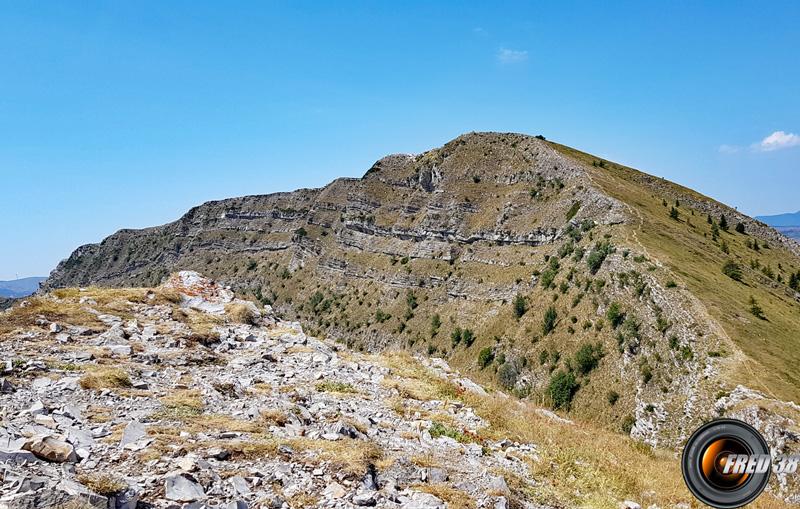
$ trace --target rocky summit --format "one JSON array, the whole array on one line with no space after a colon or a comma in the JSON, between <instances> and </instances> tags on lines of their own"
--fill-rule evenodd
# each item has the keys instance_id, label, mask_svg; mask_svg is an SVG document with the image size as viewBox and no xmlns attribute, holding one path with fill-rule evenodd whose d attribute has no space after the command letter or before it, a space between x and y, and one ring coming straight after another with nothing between
<instances>
[{"instance_id":1,"label":"rocky summit","mask_svg":"<svg viewBox=\"0 0 800 509\"><path fill-rule=\"evenodd\" d=\"M391 155L376 162L361 179L341 178L322 188L203 203L172 224L140 230L123 230L96 244L82 246L56 268L37 294L0 315L0 331L7 367L3 387L7 501L24 507L79 498L97 504L209 507L352 507L469 507L676 506L691 501L680 479L676 452L696 427L715 416L739 417L759 428L778 453L791 453L799 448L800 350L800 244L732 208L669 181L536 137L505 133L470 133L420 155ZM792 476L773 476L767 503L798 502Z\"/></svg>"}]
</instances>

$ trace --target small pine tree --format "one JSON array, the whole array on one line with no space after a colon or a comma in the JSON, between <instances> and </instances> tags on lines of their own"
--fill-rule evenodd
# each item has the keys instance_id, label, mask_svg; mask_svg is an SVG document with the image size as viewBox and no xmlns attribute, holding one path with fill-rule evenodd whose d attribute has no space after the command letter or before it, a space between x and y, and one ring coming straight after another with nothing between
<instances>
[{"instance_id":1,"label":"small pine tree","mask_svg":"<svg viewBox=\"0 0 800 509\"><path fill-rule=\"evenodd\" d=\"M670 218L674 220L678 220L679 218L679 211L674 207L673 206L670 210L669 214Z\"/></svg>"},{"instance_id":2,"label":"small pine tree","mask_svg":"<svg viewBox=\"0 0 800 509\"><path fill-rule=\"evenodd\" d=\"M738 233L743 234L745 234L745 227L743 223L739 222L738 222L735 227L735 231Z\"/></svg>"},{"instance_id":3,"label":"small pine tree","mask_svg":"<svg viewBox=\"0 0 800 509\"><path fill-rule=\"evenodd\" d=\"M727 276L736 281L742 281L742 274L740 266L732 260L727 260L723 265L722 270L723 274L727 275Z\"/></svg>"},{"instance_id":4,"label":"small pine tree","mask_svg":"<svg viewBox=\"0 0 800 509\"><path fill-rule=\"evenodd\" d=\"M790 276L789 282L789 286L792 290L796 291L800 291L800 272L796 272L798 273L792 273Z\"/></svg>"},{"instance_id":5,"label":"small pine tree","mask_svg":"<svg viewBox=\"0 0 800 509\"><path fill-rule=\"evenodd\" d=\"M753 296L750 296L749 302L750 310L751 314L752 314L758 318L763 320L767 319L765 318L763 310Z\"/></svg>"},{"instance_id":6,"label":"small pine tree","mask_svg":"<svg viewBox=\"0 0 800 509\"><path fill-rule=\"evenodd\" d=\"M720 217L719 226L723 231L728 231L728 225L727 220L724 214L723 213Z\"/></svg>"}]
</instances>

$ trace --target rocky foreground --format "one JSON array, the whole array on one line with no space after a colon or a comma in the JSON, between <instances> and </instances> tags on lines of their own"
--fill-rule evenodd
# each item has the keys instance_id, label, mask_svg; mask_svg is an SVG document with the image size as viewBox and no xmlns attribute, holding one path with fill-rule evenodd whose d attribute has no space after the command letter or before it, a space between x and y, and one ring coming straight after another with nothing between
<instances>
[{"instance_id":1,"label":"rocky foreground","mask_svg":"<svg viewBox=\"0 0 800 509\"><path fill-rule=\"evenodd\" d=\"M266 310L233 299L229 292L188 272L167 287L180 294L183 312L154 292L146 293L143 303L129 302L116 313L103 309L120 303L98 304L89 291L78 297L79 307L93 318L90 326L35 317L35 329L7 334L0 346L4 360L2 385L3 421L0 430L0 469L3 479L0 507L35 508L60 506L132 508L137 507L370 507L437 508L447 505L507 508L512 494L505 477L532 479L528 465L537 459L536 445L480 439L476 433L487 425L471 408L451 398L437 398L439 390L485 392L467 380L461 380L441 361L424 368L401 356L394 358L410 364L398 370L367 356L341 350L339 345L306 336L299 324L278 321ZM203 338L187 322L185 312L213 323ZM420 379L432 376L439 378L433 385ZM227 320L229 314L237 315L236 323Z\"/></svg>"},{"instance_id":2,"label":"rocky foreground","mask_svg":"<svg viewBox=\"0 0 800 509\"><path fill-rule=\"evenodd\" d=\"M655 451L619 435L595 430L496 392L490 392L452 371L442 359L416 359L405 353L360 354L333 342L307 336L299 324L276 319L270 308L235 299L231 292L192 272L181 272L156 289L71 289L28 299L0 316L0 337L2 421L0 425L0 508L230 508L377 507L407 508L530 507L688 507L691 499L680 481L675 451ZM781 503L767 496L775 508Z\"/></svg>"}]
</instances>

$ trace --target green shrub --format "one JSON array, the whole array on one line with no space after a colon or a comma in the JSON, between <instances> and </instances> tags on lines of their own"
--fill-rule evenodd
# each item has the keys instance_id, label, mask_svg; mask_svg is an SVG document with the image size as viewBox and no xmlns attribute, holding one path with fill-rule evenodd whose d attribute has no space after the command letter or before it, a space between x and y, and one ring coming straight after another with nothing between
<instances>
[{"instance_id":1,"label":"green shrub","mask_svg":"<svg viewBox=\"0 0 800 509\"><path fill-rule=\"evenodd\" d=\"M434 314L431 319L431 326L430 330L431 336L432 338L438 334L439 329L441 325L441 319L439 314Z\"/></svg>"},{"instance_id":2,"label":"green shrub","mask_svg":"<svg viewBox=\"0 0 800 509\"><path fill-rule=\"evenodd\" d=\"M512 389L516 384L519 373L513 362L506 362L500 366L497 373L498 375L498 380L503 387L507 389Z\"/></svg>"},{"instance_id":3,"label":"green shrub","mask_svg":"<svg viewBox=\"0 0 800 509\"><path fill-rule=\"evenodd\" d=\"M648 384L652 378L653 374L651 366L645 361L640 367L640 374L644 383L644 384Z\"/></svg>"},{"instance_id":4,"label":"green shrub","mask_svg":"<svg viewBox=\"0 0 800 509\"><path fill-rule=\"evenodd\" d=\"M727 220L724 214L720 216L719 227L721 229L724 231L728 231L728 225Z\"/></svg>"},{"instance_id":5,"label":"green shrub","mask_svg":"<svg viewBox=\"0 0 800 509\"><path fill-rule=\"evenodd\" d=\"M602 348L600 344L593 345L588 343L586 343L579 348L574 357L575 362L575 366L578 372L583 375L587 374L597 367L598 363L603 356Z\"/></svg>"},{"instance_id":6,"label":"green shrub","mask_svg":"<svg viewBox=\"0 0 800 509\"><path fill-rule=\"evenodd\" d=\"M494 359L494 353L490 346L485 348L481 349L478 355L478 363L481 369L486 368L490 364L491 364Z\"/></svg>"},{"instance_id":7,"label":"green shrub","mask_svg":"<svg viewBox=\"0 0 800 509\"><path fill-rule=\"evenodd\" d=\"M570 240L561 246L558 251L558 256L562 259L572 254L575 248L574 243Z\"/></svg>"},{"instance_id":8,"label":"green shrub","mask_svg":"<svg viewBox=\"0 0 800 509\"><path fill-rule=\"evenodd\" d=\"M542 323L542 329L543 335L547 335L555 329L557 318L557 312L553 306L549 306L545 312Z\"/></svg>"},{"instance_id":9,"label":"green shrub","mask_svg":"<svg viewBox=\"0 0 800 509\"><path fill-rule=\"evenodd\" d=\"M602 241L595 244L595 246L587 258L587 265L591 274L596 274L607 256L613 252L613 246L607 241Z\"/></svg>"},{"instance_id":10,"label":"green shrub","mask_svg":"<svg viewBox=\"0 0 800 509\"><path fill-rule=\"evenodd\" d=\"M624 313L622 312L621 307L617 302L612 302L609 306L606 313L606 317L611 325L615 329L622 323L625 317Z\"/></svg>"},{"instance_id":11,"label":"green shrub","mask_svg":"<svg viewBox=\"0 0 800 509\"><path fill-rule=\"evenodd\" d=\"M453 347L454 347L460 343L462 339L462 330L460 327L456 327L451 334L451 342Z\"/></svg>"},{"instance_id":12,"label":"green shrub","mask_svg":"<svg viewBox=\"0 0 800 509\"><path fill-rule=\"evenodd\" d=\"M581 206L581 201L575 201L567 212L566 215L566 220L569 221L576 215Z\"/></svg>"},{"instance_id":13,"label":"green shrub","mask_svg":"<svg viewBox=\"0 0 800 509\"><path fill-rule=\"evenodd\" d=\"M551 377L548 387L548 394L551 398L553 407L557 409L562 408L569 408L572 400L579 387L577 382L573 373L571 373L560 370Z\"/></svg>"},{"instance_id":14,"label":"green shrub","mask_svg":"<svg viewBox=\"0 0 800 509\"><path fill-rule=\"evenodd\" d=\"M378 323L383 323L391 318L391 314L386 313L381 310L382 309L377 309L375 314L375 318Z\"/></svg>"},{"instance_id":15,"label":"green shrub","mask_svg":"<svg viewBox=\"0 0 800 509\"><path fill-rule=\"evenodd\" d=\"M619 398L619 393L613 390L608 392L607 399L608 403L612 406L615 405Z\"/></svg>"},{"instance_id":16,"label":"green shrub","mask_svg":"<svg viewBox=\"0 0 800 509\"><path fill-rule=\"evenodd\" d=\"M624 433L629 434L634 426L636 421L633 415L627 415L621 424L621 428Z\"/></svg>"},{"instance_id":17,"label":"green shrub","mask_svg":"<svg viewBox=\"0 0 800 509\"><path fill-rule=\"evenodd\" d=\"M517 294L513 302L514 314L517 319L519 319L526 313L527 309L527 305L525 299L521 294Z\"/></svg>"},{"instance_id":18,"label":"green shrub","mask_svg":"<svg viewBox=\"0 0 800 509\"><path fill-rule=\"evenodd\" d=\"M474 342L476 338L474 332L470 329L464 329L462 332L462 340L467 348L471 346Z\"/></svg>"},{"instance_id":19,"label":"green shrub","mask_svg":"<svg viewBox=\"0 0 800 509\"><path fill-rule=\"evenodd\" d=\"M547 269L540 275L540 283L542 288L546 289L550 288L556 275L557 275L557 270Z\"/></svg>"}]
</instances>

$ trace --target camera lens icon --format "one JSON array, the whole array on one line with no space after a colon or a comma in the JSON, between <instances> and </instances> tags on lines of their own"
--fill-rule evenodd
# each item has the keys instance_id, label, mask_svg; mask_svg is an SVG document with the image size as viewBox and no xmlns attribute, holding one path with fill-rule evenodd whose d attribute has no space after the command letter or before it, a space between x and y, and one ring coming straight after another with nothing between
<instances>
[{"instance_id":1,"label":"camera lens icon","mask_svg":"<svg viewBox=\"0 0 800 509\"><path fill-rule=\"evenodd\" d=\"M768 445L761 435L753 428L744 422L732 419L719 419L706 424L698 429L687 442L682 455L682 472L687 486L694 496L707 505L720 509L730 509L740 507L751 502L761 494L767 485L771 470L771 461Z\"/></svg>"}]
</instances>

